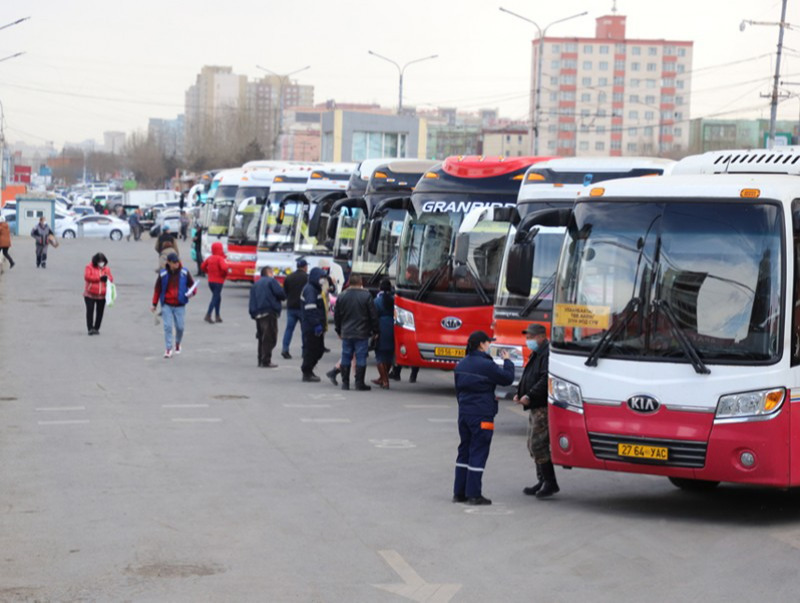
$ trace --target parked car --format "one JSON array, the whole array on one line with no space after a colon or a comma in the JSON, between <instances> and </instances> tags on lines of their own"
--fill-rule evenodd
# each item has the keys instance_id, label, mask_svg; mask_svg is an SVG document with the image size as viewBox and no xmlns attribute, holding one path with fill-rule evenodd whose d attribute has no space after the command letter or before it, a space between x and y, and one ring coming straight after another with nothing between
<instances>
[{"instance_id":1,"label":"parked car","mask_svg":"<svg viewBox=\"0 0 800 603\"><path fill-rule=\"evenodd\" d=\"M119 240L130 233L130 228L127 222L112 216L94 214L90 214L82 217L58 220L56 224L56 236L67 239L79 236L102 238L110 238L114 240Z\"/></svg>"},{"instance_id":2,"label":"parked car","mask_svg":"<svg viewBox=\"0 0 800 603\"><path fill-rule=\"evenodd\" d=\"M92 214L96 214L95 209L91 206L77 205L73 205L71 211L75 214L79 216L89 215Z\"/></svg>"}]
</instances>

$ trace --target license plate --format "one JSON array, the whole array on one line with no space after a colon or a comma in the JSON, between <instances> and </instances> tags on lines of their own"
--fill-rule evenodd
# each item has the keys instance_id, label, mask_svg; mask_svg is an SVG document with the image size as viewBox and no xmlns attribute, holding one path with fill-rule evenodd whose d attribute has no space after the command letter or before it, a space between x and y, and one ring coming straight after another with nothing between
<instances>
[{"instance_id":1,"label":"license plate","mask_svg":"<svg viewBox=\"0 0 800 603\"><path fill-rule=\"evenodd\" d=\"M465 355L465 348L445 347L435 347L434 352L435 356L440 357L463 358Z\"/></svg>"},{"instance_id":2,"label":"license plate","mask_svg":"<svg viewBox=\"0 0 800 603\"><path fill-rule=\"evenodd\" d=\"M650 446L618 443L618 454L619 456L643 459L666 461L668 460L668 448L664 447Z\"/></svg>"},{"instance_id":3,"label":"license plate","mask_svg":"<svg viewBox=\"0 0 800 603\"><path fill-rule=\"evenodd\" d=\"M246 275L251 276L256 274L256 270L254 269L246 269L245 272Z\"/></svg>"}]
</instances>

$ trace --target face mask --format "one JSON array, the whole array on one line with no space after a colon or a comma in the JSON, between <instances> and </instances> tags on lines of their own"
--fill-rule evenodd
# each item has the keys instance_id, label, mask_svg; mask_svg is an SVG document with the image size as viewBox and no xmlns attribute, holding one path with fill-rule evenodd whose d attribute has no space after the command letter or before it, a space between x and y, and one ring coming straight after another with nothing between
<instances>
[{"instance_id":1,"label":"face mask","mask_svg":"<svg viewBox=\"0 0 800 603\"><path fill-rule=\"evenodd\" d=\"M98 262L98 267L102 269L103 268L107 265L106 264L105 262L100 262L99 264Z\"/></svg>"},{"instance_id":2,"label":"face mask","mask_svg":"<svg viewBox=\"0 0 800 603\"><path fill-rule=\"evenodd\" d=\"M535 339L528 339L527 341L526 339L526 344L529 350L533 352L537 351L539 347L539 342Z\"/></svg>"}]
</instances>

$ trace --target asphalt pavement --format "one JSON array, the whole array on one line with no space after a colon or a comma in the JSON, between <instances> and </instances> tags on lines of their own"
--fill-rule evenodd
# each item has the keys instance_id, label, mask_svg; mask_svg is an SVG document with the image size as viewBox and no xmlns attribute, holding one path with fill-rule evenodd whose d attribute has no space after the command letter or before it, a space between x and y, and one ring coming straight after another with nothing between
<instances>
[{"instance_id":1,"label":"asphalt pavement","mask_svg":"<svg viewBox=\"0 0 800 603\"><path fill-rule=\"evenodd\" d=\"M502 402L483 486L494 505L474 508L451 502L457 411L450 373L422 370L418 384L393 383L391 391L344 392L327 383L302 384L297 332L290 361L276 355L277 369L257 368L255 326L247 313L248 285L224 286L221 325L202 321L210 295L204 280L189 305L182 355L163 360L163 334L149 310L156 275L153 242L72 240L51 251L46 270L35 268L33 241L19 236L10 248L17 265L0 276L0 601L345 601L349 602L448 601L716 601L797 600L800 583L800 497L797 493L724 485L712 493L690 494L677 490L663 478L574 470L557 470L562 493L544 502L521 494L535 475L525 447L526 416L510 402ZM87 336L84 319L83 268L97 250L106 253L119 290L117 304L107 310L99 336ZM324 357L317 372L321 375L334 364L340 346L332 332L326 340L333 351ZM189 258L189 244L182 244L182 257Z\"/></svg>"}]
</instances>

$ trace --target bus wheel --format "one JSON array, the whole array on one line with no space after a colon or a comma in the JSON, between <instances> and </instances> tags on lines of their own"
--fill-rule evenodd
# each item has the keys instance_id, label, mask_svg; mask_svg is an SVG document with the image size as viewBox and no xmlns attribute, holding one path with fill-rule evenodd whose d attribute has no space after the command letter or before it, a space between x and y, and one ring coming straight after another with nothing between
<instances>
[{"instance_id":1,"label":"bus wheel","mask_svg":"<svg viewBox=\"0 0 800 603\"><path fill-rule=\"evenodd\" d=\"M701 480L684 478L668 477L669 481L675 486L683 490L696 492L709 491L714 489L718 486L720 482L716 481Z\"/></svg>"}]
</instances>

